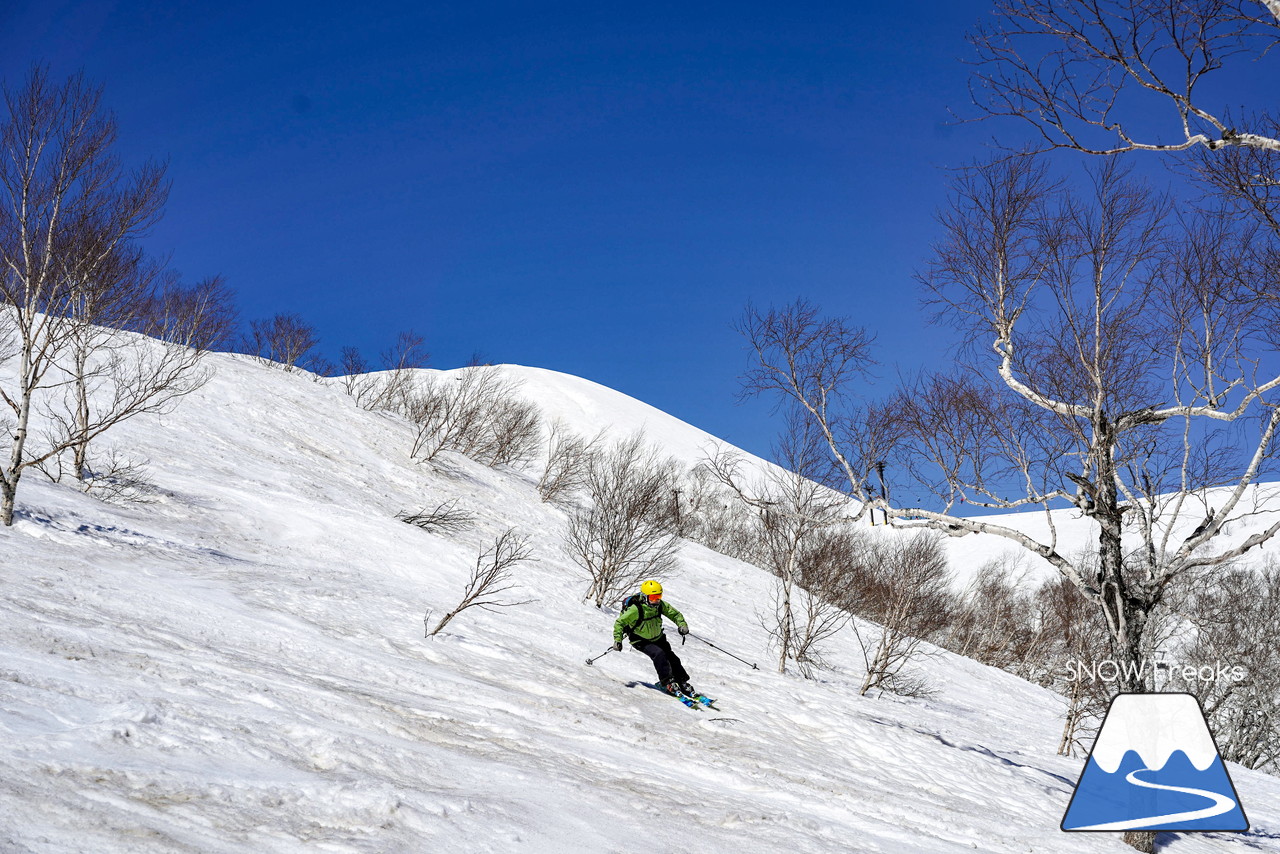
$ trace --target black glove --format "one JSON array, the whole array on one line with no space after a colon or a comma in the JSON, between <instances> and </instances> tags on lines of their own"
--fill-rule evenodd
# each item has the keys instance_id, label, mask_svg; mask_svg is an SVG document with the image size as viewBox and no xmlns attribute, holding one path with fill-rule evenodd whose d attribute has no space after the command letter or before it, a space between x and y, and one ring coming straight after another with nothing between
<instances>
[{"instance_id":1,"label":"black glove","mask_svg":"<svg viewBox=\"0 0 1280 854\"><path fill-rule=\"evenodd\" d=\"M621 652L623 647L621 640L614 643L612 650Z\"/></svg>"},{"instance_id":2,"label":"black glove","mask_svg":"<svg viewBox=\"0 0 1280 854\"><path fill-rule=\"evenodd\" d=\"M689 626L685 625L678 628L678 633L682 636L688 635L690 630L689 631Z\"/></svg>"}]
</instances>

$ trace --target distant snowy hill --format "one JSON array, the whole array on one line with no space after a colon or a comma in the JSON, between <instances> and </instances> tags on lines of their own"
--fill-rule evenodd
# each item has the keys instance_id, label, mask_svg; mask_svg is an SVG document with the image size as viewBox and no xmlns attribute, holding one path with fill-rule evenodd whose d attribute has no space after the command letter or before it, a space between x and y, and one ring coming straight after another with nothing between
<instances>
[{"instance_id":1,"label":"distant snowy hill","mask_svg":"<svg viewBox=\"0 0 1280 854\"><path fill-rule=\"evenodd\" d=\"M149 460L153 504L111 505L34 476L23 482L16 525L0 531L0 850L8 854L198 852L736 852L1117 852L1130 851L1112 834L1067 835L1057 829L1084 761L1056 756L1062 698L1001 672L943 652L922 665L938 693L930 700L858 697L859 657L851 637L838 638L829 653L837 668L812 681L777 674L756 614L769 606L771 577L756 568L689 544L666 590L697 632L761 667L756 671L694 640L679 648L698 686L721 700L722 712L691 711L647 686L654 679L647 659L630 651L583 663L608 649L613 615L582 603L585 582L561 549L566 515L538 500L533 474L491 470L452 456L437 470L410 461L410 427L395 417L360 410L338 387L233 356L216 356L213 381L165 416L135 419L104 439ZM637 401L583 380L534 369L508 368L547 412L586 432L605 426L623 434L638 428L681 459L694 459L710 436ZM493 612L466 610L438 637L424 640L424 616L456 605L477 552L510 526L530 536L537 561L519 568L516 597L535 603ZM1280 779L1229 766L1253 830L1170 839L1169 852L1280 851ZM474 529L453 537L431 535L394 518L447 499L478 515ZM962 558L976 537L951 545Z\"/></svg>"},{"instance_id":2,"label":"distant snowy hill","mask_svg":"<svg viewBox=\"0 0 1280 854\"><path fill-rule=\"evenodd\" d=\"M589 380L551 370L503 364L501 369L506 376L520 383L523 396L537 403L548 420L559 419L576 432L589 437L604 429L618 436L641 431L649 441L688 467L698 464L706 455L725 442L650 405Z\"/></svg>"}]
</instances>

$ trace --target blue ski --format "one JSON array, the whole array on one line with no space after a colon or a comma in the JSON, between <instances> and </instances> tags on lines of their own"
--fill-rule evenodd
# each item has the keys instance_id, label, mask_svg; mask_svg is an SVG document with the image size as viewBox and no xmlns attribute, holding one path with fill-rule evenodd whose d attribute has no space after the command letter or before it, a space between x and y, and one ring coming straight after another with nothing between
<instances>
[{"instance_id":1,"label":"blue ski","mask_svg":"<svg viewBox=\"0 0 1280 854\"><path fill-rule=\"evenodd\" d=\"M694 700L709 708L719 710L719 708L713 704L717 702L717 700L708 697L700 693L691 698Z\"/></svg>"},{"instance_id":2,"label":"blue ski","mask_svg":"<svg viewBox=\"0 0 1280 854\"><path fill-rule=\"evenodd\" d=\"M671 695L682 702L683 704L692 709L700 709L700 706L696 699L680 693L671 694Z\"/></svg>"}]
</instances>

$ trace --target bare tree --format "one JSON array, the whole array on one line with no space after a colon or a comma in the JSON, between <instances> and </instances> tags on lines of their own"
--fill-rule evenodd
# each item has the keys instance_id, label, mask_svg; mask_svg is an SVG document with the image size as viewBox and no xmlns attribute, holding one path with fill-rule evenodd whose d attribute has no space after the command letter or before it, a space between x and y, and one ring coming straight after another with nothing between
<instances>
[{"instance_id":1,"label":"bare tree","mask_svg":"<svg viewBox=\"0 0 1280 854\"><path fill-rule=\"evenodd\" d=\"M425 368L429 364L430 355L425 348L425 338L411 329L399 332L395 342L381 353L382 369L389 371L407 371Z\"/></svg>"},{"instance_id":2,"label":"bare tree","mask_svg":"<svg viewBox=\"0 0 1280 854\"><path fill-rule=\"evenodd\" d=\"M764 559L758 512L740 500L734 491L721 483L711 466L704 462L695 467L681 482L681 493L684 497L682 516L683 524L681 535L713 550L745 562L759 565Z\"/></svg>"},{"instance_id":3,"label":"bare tree","mask_svg":"<svg viewBox=\"0 0 1280 854\"><path fill-rule=\"evenodd\" d=\"M662 503L675 481L675 466L671 461L661 459L655 449L646 445L642 434L638 433L589 458L586 479L590 505L577 510L570 516L565 545L567 553L585 572L590 582L583 601L594 600L597 607L621 596L645 577L669 574L674 567L678 541L662 520Z\"/></svg>"},{"instance_id":4,"label":"bare tree","mask_svg":"<svg viewBox=\"0 0 1280 854\"><path fill-rule=\"evenodd\" d=\"M119 467L119 455L110 456L102 473L90 469L90 444L112 427L139 414L161 412L179 398L203 386L210 374L200 366L207 345L225 336L228 319L228 295L218 279L208 280L191 289L184 288L175 274L164 273L144 259L140 250L130 247L108 260L94 277L70 281L72 296L66 327L67 343L58 360L58 367L69 377L60 404L46 406L48 422L58 425L51 446L66 446L73 456L72 471L87 487L99 474L118 484L127 472Z\"/></svg>"},{"instance_id":5,"label":"bare tree","mask_svg":"<svg viewBox=\"0 0 1280 854\"><path fill-rule=\"evenodd\" d=\"M239 313L235 306L235 295L220 275L204 279L191 286L184 285L178 273L167 271L161 277L157 290L151 294L145 310L133 328L145 335L168 343L181 345L203 351L225 352L234 349L236 331L239 325Z\"/></svg>"},{"instance_id":6,"label":"bare tree","mask_svg":"<svg viewBox=\"0 0 1280 854\"><path fill-rule=\"evenodd\" d=\"M430 358L424 347L425 338L411 330L399 332L394 344L381 353L381 373L369 374L369 365L356 347L346 347L342 349L340 370L343 376L343 386L346 393L354 397L358 406L373 411L381 410L404 412L414 388L415 373L428 366Z\"/></svg>"},{"instance_id":7,"label":"bare tree","mask_svg":"<svg viewBox=\"0 0 1280 854\"><path fill-rule=\"evenodd\" d=\"M604 439L604 430L589 439L573 432L561 420L555 420L548 427L546 439L546 462L536 487L543 502L552 502L565 499L586 487L588 468L593 455L597 454Z\"/></svg>"},{"instance_id":8,"label":"bare tree","mask_svg":"<svg viewBox=\"0 0 1280 854\"><path fill-rule=\"evenodd\" d=\"M406 403L405 415L417 429L409 455L421 462L432 462L442 451L463 449L480 431L479 426L492 402L498 377L488 372L472 369L449 376L424 377Z\"/></svg>"},{"instance_id":9,"label":"bare tree","mask_svg":"<svg viewBox=\"0 0 1280 854\"><path fill-rule=\"evenodd\" d=\"M1233 243L1201 240L1194 229L1178 234L1163 217L1161 201L1108 160L1095 173L1090 195L1082 198L1055 185L1036 160L1015 157L964 174L943 216L944 238L924 280L941 318L952 322L968 336L957 373L925 377L905 388L888 409L896 429L881 446L897 472L934 494L941 507L905 507L880 498L869 489L866 460L843 443L837 425L847 423L831 405L853 374L843 369L866 336L854 335L843 350L821 334L767 337L754 331L783 325L749 327L765 386L797 400L820 425L854 497L884 508L897 526L934 528L954 535L984 532L1002 536L1050 562L1103 612L1119 659L1141 662L1146 624L1175 579L1224 563L1260 545L1280 530L1278 522L1241 539L1221 538L1228 522L1252 511L1253 486L1267 469L1280 420L1279 375L1260 370L1279 317L1233 266ZM1097 561L1084 564L1059 550L1052 507L1073 507L1098 525ZM1045 509L1050 533L1041 540L987 518L956 515L964 504L1007 510L1035 507ZM791 325L804 331L839 328L800 309L791 310ZM1138 670L1127 668L1119 687L1133 691L1147 687ZM1202 277L1188 259L1222 274Z\"/></svg>"},{"instance_id":10,"label":"bare tree","mask_svg":"<svg viewBox=\"0 0 1280 854\"><path fill-rule=\"evenodd\" d=\"M1101 156L1133 151L1189 152L1199 181L1230 209L1251 215L1274 236L1280 235L1277 205L1280 200L1280 116L1265 110L1233 109L1234 89L1215 85L1232 65L1258 79L1273 79L1277 68L1274 49L1280 33L1280 4L1274 0L1219 0L1171 4L1125 0L1001 0L995 25L971 36L980 56L973 95L989 116L1011 116L1029 124L1039 136L1040 148L1064 148ZM1274 274L1280 263L1275 243L1236 239L1231 242L1259 260L1269 274L1254 283L1254 291L1262 301L1280 302ZM1125 840L1141 850L1153 851L1154 833L1128 833Z\"/></svg>"},{"instance_id":11,"label":"bare tree","mask_svg":"<svg viewBox=\"0 0 1280 854\"><path fill-rule=\"evenodd\" d=\"M341 349L339 364L337 368L341 376L341 382L344 392L350 396L355 397L357 404L361 403L363 389L368 381L365 375L370 369L369 364L358 348L353 346L346 346Z\"/></svg>"},{"instance_id":12,"label":"bare tree","mask_svg":"<svg viewBox=\"0 0 1280 854\"><path fill-rule=\"evenodd\" d=\"M503 601L503 595L511 591L516 586L512 579L512 572L517 565L530 560L532 553L527 537L517 533L515 529L508 529L496 538L491 546L480 552L472 570L461 601L438 621L435 627L428 632L428 637L438 634L449 622L466 609L474 607L487 610L530 604L533 600L524 600L511 602Z\"/></svg>"},{"instance_id":13,"label":"bare tree","mask_svg":"<svg viewBox=\"0 0 1280 854\"><path fill-rule=\"evenodd\" d=\"M1170 687L1197 693L1210 720L1223 758L1249 767L1274 771L1280 767L1280 630L1274 615L1280 612L1280 563L1273 556L1263 568L1233 567L1190 598L1186 616L1194 630L1194 640L1177 650L1171 674ZM1211 671L1212 679L1202 678L1201 668Z\"/></svg>"},{"instance_id":14,"label":"bare tree","mask_svg":"<svg viewBox=\"0 0 1280 854\"><path fill-rule=\"evenodd\" d=\"M924 280L939 315L966 334L959 371L920 378L890 405L889 459L919 487L933 491L942 508L904 507L871 493L860 457L842 445L827 406L838 385L803 381L814 374L803 358L761 364L783 394L798 398L823 429L853 495L885 510L898 526L933 528L954 535L983 532L1006 538L1049 562L1104 614L1114 656L1122 663L1119 689L1145 691L1150 679L1141 664L1149 622L1173 584L1241 556L1280 532L1280 521L1239 539L1223 536L1229 523L1254 511L1255 486L1275 457L1274 438L1280 423L1279 376L1274 365L1280 303L1272 293L1273 272L1237 262L1254 254L1234 231L1212 241L1193 218L1180 234L1163 215L1168 206L1106 159L1086 198L1055 185L1034 158L1009 158L964 174L942 219L944 236ZM1073 507L1098 526L1096 562L1074 560L1060 551L1052 508ZM963 503L1005 510L1043 508L1049 534L1039 539L998 522L956 514ZM809 351L821 363L825 351L838 369L841 351L819 340ZM1154 834L1130 831L1125 842L1150 852Z\"/></svg>"},{"instance_id":15,"label":"bare tree","mask_svg":"<svg viewBox=\"0 0 1280 854\"><path fill-rule=\"evenodd\" d=\"M874 338L865 328L854 326L841 318L822 318L817 307L801 299L788 307L762 312L749 304L735 328L745 337L755 357L755 363L744 377L741 397L769 396L788 408L790 418L806 417L830 450L836 471L834 477L842 477L855 497L861 497L872 471L892 440L875 427L879 421L850 403L854 382L867 380L876 361L871 356ZM862 518L866 504L853 519Z\"/></svg>"},{"instance_id":16,"label":"bare tree","mask_svg":"<svg viewBox=\"0 0 1280 854\"><path fill-rule=\"evenodd\" d=\"M827 530L849 524L842 511L848 502L845 496L828 488L814 479L825 466L820 436L803 420L792 419L778 448L781 467L751 481L744 475L741 455L721 448L703 463L706 469L757 515L759 563L776 576L773 611L764 624L778 651L778 672L785 673L790 662L795 662L807 677L821 661L821 642L835 633L847 620L847 615L824 597L838 561L831 561L830 539L819 536Z\"/></svg>"},{"instance_id":17,"label":"bare tree","mask_svg":"<svg viewBox=\"0 0 1280 854\"><path fill-rule=\"evenodd\" d=\"M411 329L398 333L395 343L381 353L381 362L384 373L376 393L370 401L361 404L367 408L399 410L403 408L412 390L415 373L428 366L431 357L425 348L425 339Z\"/></svg>"},{"instance_id":18,"label":"bare tree","mask_svg":"<svg viewBox=\"0 0 1280 854\"><path fill-rule=\"evenodd\" d=\"M829 667L824 644L852 622L852 615L844 605L848 598L848 585L855 583L860 576L859 558L863 551L860 541L863 535L849 525L820 529L805 541L797 563L801 571L789 605L794 616L792 623L792 656L804 677L812 678L815 669ZM775 613L780 614L783 608L775 607ZM774 625L781 627L783 621L777 620Z\"/></svg>"},{"instance_id":19,"label":"bare tree","mask_svg":"<svg viewBox=\"0 0 1280 854\"><path fill-rule=\"evenodd\" d=\"M873 622L866 624L853 623L866 670L859 694L875 690L909 696L924 696L930 693L927 681L908 667L923 654L922 644L946 627L954 607L946 558L937 536L926 531L908 535L859 540L864 548L849 579L842 585L840 603L845 609Z\"/></svg>"},{"instance_id":20,"label":"bare tree","mask_svg":"<svg viewBox=\"0 0 1280 854\"><path fill-rule=\"evenodd\" d=\"M138 297L146 293L147 267L134 243L159 217L168 193L163 166L148 163L127 177L111 152L116 133L115 121L100 107L100 93L77 76L58 86L50 81L47 69L35 68L21 88L4 90L7 114L0 132L0 285L5 343L0 352L18 362L13 381L0 389L0 397L12 414L6 425L12 438L8 459L0 470L0 522L12 524L17 491L23 472L77 445L82 449L96 435L137 412L153 411L199 384L192 357L161 365L141 348L132 359L99 350L83 309L105 291L125 297L105 299L116 306L101 313L117 319L132 312ZM50 391L84 377L91 359L96 372L104 364L117 366L98 392L111 402L96 413L84 413L83 396L70 395L71 415L45 398ZM51 432L51 442L34 450L29 444L35 407L62 414L65 430Z\"/></svg>"},{"instance_id":21,"label":"bare tree","mask_svg":"<svg viewBox=\"0 0 1280 854\"><path fill-rule=\"evenodd\" d=\"M1054 188L1035 161L1020 158L975 170L961 180L951 208L942 216L946 236L925 282L940 312L970 335L969 375L933 378L929 398L918 388L900 396L898 411L910 429L900 448L919 474L930 473L946 509L897 511L953 533L986 532L1006 537L1047 560L1103 610L1118 655L1127 662L1141 661L1146 623L1174 580L1230 560L1274 536L1280 523L1237 543L1217 540L1228 520L1248 511L1251 487L1265 469L1280 416L1274 399L1280 376L1256 372L1258 350L1277 318L1231 271L1230 245L1170 232L1161 201L1108 160L1096 171L1090 200ZM1088 568L1060 553L1052 526L1048 540L1036 540L1006 526L949 514L958 500L993 508L1073 506L1099 526L1097 564ZM1236 452L1236 428L1252 425L1253 449ZM934 431L942 420L965 425L963 435ZM1143 681L1125 678L1123 690L1143 690Z\"/></svg>"},{"instance_id":22,"label":"bare tree","mask_svg":"<svg viewBox=\"0 0 1280 854\"><path fill-rule=\"evenodd\" d=\"M957 601L954 615L939 643L953 652L1033 680L1042 660L1033 589L1028 589L1021 555L1014 553L989 561L980 566Z\"/></svg>"},{"instance_id":23,"label":"bare tree","mask_svg":"<svg viewBox=\"0 0 1280 854\"><path fill-rule=\"evenodd\" d=\"M537 457L541 438L541 418L537 405L509 394L500 400L489 413L490 432L485 435L483 442L477 443L469 455L490 466L506 466L518 469L528 466Z\"/></svg>"},{"instance_id":24,"label":"bare tree","mask_svg":"<svg viewBox=\"0 0 1280 854\"><path fill-rule=\"evenodd\" d=\"M1236 291L1250 292L1271 319L1280 300L1275 271L1280 268L1280 118L1268 104L1239 106L1235 87L1220 85L1232 69L1260 80L1275 79L1277 66L1275 47L1280 34L1280 4L1273 0L1217 0L1172 4L1122 0L1001 0L994 25L971 36L979 55L974 97L988 116L1012 116L1031 126L1039 138L1038 148L1064 148L1098 156L1135 151L1184 152L1195 179L1211 193L1205 218L1214 225L1197 224L1196 230L1228 245L1229 252L1210 252L1212 273L1183 278L1192 285L1190 304L1209 314L1244 300L1217 298L1218 283L1250 266L1254 269L1234 278ZM1243 421L1245 417L1217 404L1214 394L1250 388L1248 379L1237 388L1222 382L1204 398L1208 411L1184 419L1190 434L1207 419ZM1126 834L1126 841L1143 850L1152 851L1154 834ZM1258 336L1274 350L1278 342L1274 325ZM1254 398L1246 408L1255 413L1268 408L1267 402ZM1241 224L1250 220L1270 235L1268 239ZM1206 363L1206 374L1222 370L1222 363ZM1269 438L1255 445L1266 455ZM1203 550L1207 539L1189 545ZM1226 501L1235 507L1239 492ZM1214 525L1203 526L1211 539ZM1200 326L1222 326L1215 320Z\"/></svg>"},{"instance_id":25,"label":"bare tree","mask_svg":"<svg viewBox=\"0 0 1280 854\"><path fill-rule=\"evenodd\" d=\"M504 378L498 367L475 367L420 380L415 390L407 395L403 414L417 427L411 454L421 462L431 462L444 450L455 451L488 466L518 466L526 464L536 456L540 445L540 420L537 407L520 396L518 382Z\"/></svg>"},{"instance_id":26,"label":"bare tree","mask_svg":"<svg viewBox=\"0 0 1280 854\"><path fill-rule=\"evenodd\" d=\"M319 343L315 329L295 313L280 313L267 320L251 320L249 332L243 343L246 353L255 356L265 364L280 364L287 372L306 365L305 359Z\"/></svg>"},{"instance_id":27,"label":"bare tree","mask_svg":"<svg viewBox=\"0 0 1280 854\"><path fill-rule=\"evenodd\" d=\"M74 458L73 471L82 482L89 479L87 459L89 441L88 430L92 416L91 409L97 382L105 374L108 378L126 363L131 336L120 331L134 325L148 305L155 278L160 274L158 266L147 262L141 249L135 246L121 246L110 252L92 272L68 277L66 284L69 291L68 314L66 321L67 344L58 365L71 379L63 408L51 410L49 414L62 423L63 433L71 444ZM91 368L88 361L94 356L104 356Z\"/></svg>"},{"instance_id":28,"label":"bare tree","mask_svg":"<svg viewBox=\"0 0 1280 854\"><path fill-rule=\"evenodd\" d=\"M424 509L417 513L400 513L396 518L427 531L444 535L456 534L473 527L477 514L459 508L457 498L438 503L434 508Z\"/></svg>"},{"instance_id":29,"label":"bare tree","mask_svg":"<svg viewBox=\"0 0 1280 854\"><path fill-rule=\"evenodd\" d=\"M1110 641L1105 623L1098 608L1068 579L1059 577L1042 583L1035 595L1039 641L1042 650L1038 658L1042 665L1028 674L1032 680L1066 698L1063 729L1057 752L1065 756L1079 755L1086 738L1094 733L1102 721L1113 694L1097 676L1096 666L1110 656ZM1092 676L1087 668L1095 665Z\"/></svg>"},{"instance_id":30,"label":"bare tree","mask_svg":"<svg viewBox=\"0 0 1280 854\"><path fill-rule=\"evenodd\" d=\"M1280 138L1266 115L1246 116L1230 114L1228 89L1215 89L1211 78L1230 64L1257 63L1252 76L1273 80L1278 69L1271 49L1280 38L1280 3L1270 0L1204 0L1176 4L1129 0L1002 0L997 4L995 24L969 37L979 53L972 94L988 116L1015 117L1033 127L1045 148L1066 148L1093 154L1111 154L1130 151L1181 151L1201 147L1208 151L1240 146L1280 152Z\"/></svg>"}]
</instances>

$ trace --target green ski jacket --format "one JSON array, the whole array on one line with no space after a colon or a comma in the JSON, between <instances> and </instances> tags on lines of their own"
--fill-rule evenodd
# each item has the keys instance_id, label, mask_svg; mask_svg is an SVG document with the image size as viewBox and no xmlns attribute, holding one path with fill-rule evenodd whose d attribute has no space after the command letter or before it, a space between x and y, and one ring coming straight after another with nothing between
<instances>
[{"instance_id":1,"label":"green ski jacket","mask_svg":"<svg viewBox=\"0 0 1280 854\"><path fill-rule=\"evenodd\" d=\"M663 634L662 619L664 615L681 627L687 627L683 614L663 600L658 607L644 603L640 605L631 605L620 614L614 625L614 642L621 642L626 634L633 643L642 640L654 640Z\"/></svg>"}]
</instances>

